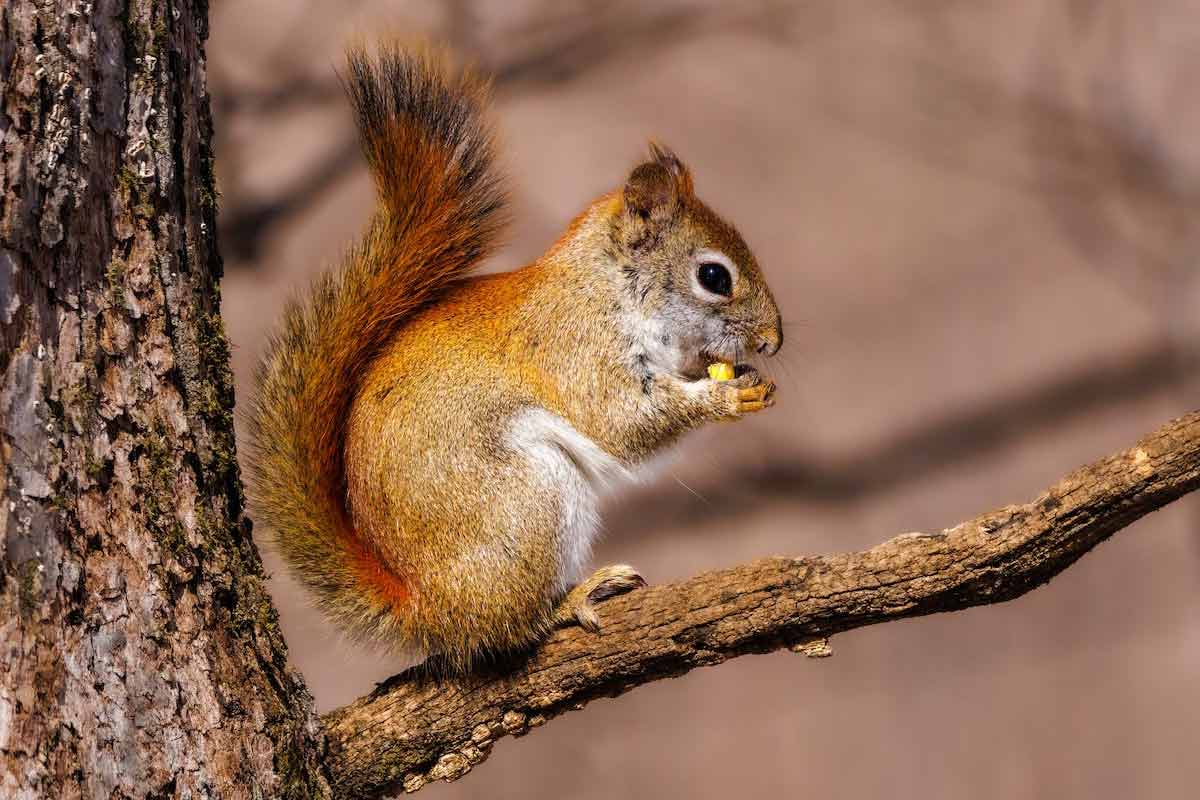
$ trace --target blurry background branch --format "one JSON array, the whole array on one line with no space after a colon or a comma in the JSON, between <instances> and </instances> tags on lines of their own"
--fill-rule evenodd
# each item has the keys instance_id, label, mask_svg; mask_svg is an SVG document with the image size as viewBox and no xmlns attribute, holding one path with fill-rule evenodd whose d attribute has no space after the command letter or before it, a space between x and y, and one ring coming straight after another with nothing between
<instances>
[{"instance_id":1,"label":"blurry background branch","mask_svg":"<svg viewBox=\"0 0 1200 800\"><path fill-rule=\"evenodd\" d=\"M456 780L488 757L496 738L519 734L597 698L621 694L637 686L739 656L790 647L809 656L829 656L828 636L875 623L1007 601L1044 583L1116 531L1200 486L1200 411L1165 425L1126 451L1076 470L1026 505L1005 507L938 533L909 533L860 553L802 558L771 558L620 596L602 605L603 633L591 636L576 629L562 631L522 660L459 678L440 678L417 669L393 678L370 695L325 716L336 793L343 798L377 796L400 787L413 792L431 780Z\"/></svg>"},{"instance_id":2,"label":"blurry background branch","mask_svg":"<svg viewBox=\"0 0 1200 800\"><path fill-rule=\"evenodd\" d=\"M1160 317L1166 343L1174 350L1169 365L1185 395L1195 396L1200 385L1200 231L1200 165L1176 126L1162 124L1163 113L1174 114L1182 102L1172 69L1146 68L1147 48L1140 45L1160 22L1146 18L1138 3L1065 3L1045 12L1033 47L1032 84L1015 90L964 54L945 24L952 2L928 7L922 15L928 47L915 54L911 49L881 48L877 57L912 77L912 92L866 103L850 94L827 99L825 112L862 135L873 137L934 167L1038 197L1065 240L1080 251L1082 261ZM997 140L1007 133L1024 147L980 156L979 143ZM906 126L880 124L895 115L895 104L905 103Z\"/></svg>"},{"instance_id":3,"label":"blurry background branch","mask_svg":"<svg viewBox=\"0 0 1200 800\"><path fill-rule=\"evenodd\" d=\"M456 0L448 5L442 36L438 39L457 54L472 53L474 67L491 76L497 94L508 96L564 83L620 58L637 58L640 52L656 52L712 31L749 30L769 37L787 29L778 22L791 8L787 3L759 2L742 9L737 7L702 10L677 7L646 12L634 3L587 4L572 8L549 2L544 12L507 36L504 48L490 48L476 38L475 3ZM327 149L326 155L266 197L248 197L237 190L237 151L223 150L222 175L233 184L223 187L228 201L220 230L222 251L238 260L253 261L259 254L264 240L279 226L303 212L347 175L360 158L357 142L348 124L341 139ZM261 90L217 74L214 109L217 118L287 114L314 105L343 105L341 88L332 67L321 76L295 75Z\"/></svg>"},{"instance_id":4,"label":"blurry background branch","mask_svg":"<svg viewBox=\"0 0 1200 800\"><path fill-rule=\"evenodd\" d=\"M791 452L728 467L711 480L677 488L652 487L636 490L608 515L608 525L618 531L651 529L667 523L684 524L737 516L766 503L782 501L848 505L862 502L866 496L929 479L931 475L951 471L977 461L992 452L1045 434L1048 430L1096 411L1140 400L1153 394L1186 386L1190 374L1178 368L1180 353L1171 343L1161 341L1129 352L1111 355L1037 383L986 399L974 406L948 410L933 420L890 432L886 438L856 452L834 458L816 453Z\"/></svg>"}]
</instances>

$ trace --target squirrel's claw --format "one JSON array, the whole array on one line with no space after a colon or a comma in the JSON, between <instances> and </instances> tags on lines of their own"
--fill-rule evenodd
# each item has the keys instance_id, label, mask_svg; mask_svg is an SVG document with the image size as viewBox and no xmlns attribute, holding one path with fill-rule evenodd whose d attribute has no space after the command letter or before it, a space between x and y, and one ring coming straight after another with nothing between
<instances>
[{"instance_id":1,"label":"squirrel's claw","mask_svg":"<svg viewBox=\"0 0 1200 800\"><path fill-rule=\"evenodd\" d=\"M595 604L614 596L645 586L647 582L632 566L622 564L601 568L571 590L561 601L555 614L554 621L556 627L564 627L576 624L593 633L599 632L601 628L600 620L595 610Z\"/></svg>"}]
</instances>

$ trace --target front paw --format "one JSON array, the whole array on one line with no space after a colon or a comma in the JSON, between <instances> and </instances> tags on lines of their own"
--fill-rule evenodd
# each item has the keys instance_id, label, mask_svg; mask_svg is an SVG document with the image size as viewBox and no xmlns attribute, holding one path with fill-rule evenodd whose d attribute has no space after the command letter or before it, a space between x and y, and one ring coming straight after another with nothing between
<instances>
[{"instance_id":1,"label":"front paw","mask_svg":"<svg viewBox=\"0 0 1200 800\"><path fill-rule=\"evenodd\" d=\"M737 377L729 381L715 382L713 386L718 410L718 419L736 419L746 414L762 410L774 405L775 384L771 381L763 379L755 368L740 364L737 368Z\"/></svg>"}]
</instances>

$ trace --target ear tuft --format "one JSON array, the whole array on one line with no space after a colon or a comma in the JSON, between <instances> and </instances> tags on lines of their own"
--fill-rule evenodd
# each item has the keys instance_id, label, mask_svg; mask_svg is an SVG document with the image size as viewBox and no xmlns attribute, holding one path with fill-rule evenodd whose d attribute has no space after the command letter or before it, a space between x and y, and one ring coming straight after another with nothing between
<instances>
[{"instance_id":1,"label":"ear tuft","mask_svg":"<svg viewBox=\"0 0 1200 800\"><path fill-rule=\"evenodd\" d=\"M680 159L669 147L652 139L649 144L649 150L653 163L660 164L670 172L677 184L677 189L680 195L689 196L694 193L693 181L690 171Z\"/></svg>"},{"instance_id":2,"label":"ear tuft","mask_svg":"<svg viewBox=\"0 0 1200 800\"><path fill-rule=\"evenodd\" d=\"M693 187L690 172L677 156L668 148L652 140L650 144L650 160L637 166L632 172L625 186L624 197L627 208L642 217L660 219L672 216L686 197L692 195Z\"/></svg>"}]
</instances>

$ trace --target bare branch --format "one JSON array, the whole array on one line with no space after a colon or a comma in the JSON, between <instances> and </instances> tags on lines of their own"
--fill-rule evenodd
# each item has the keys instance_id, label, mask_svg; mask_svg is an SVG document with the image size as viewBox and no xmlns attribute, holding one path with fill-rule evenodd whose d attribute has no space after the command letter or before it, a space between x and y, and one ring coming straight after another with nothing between
<instances>
[{"instance_id":1,"label":"bare branch","mask_svg":"<svg viewBox=\"0 0 1200 800\"><path fill-rule=\"evenodd\" d=\"M598 697L619 695L637 686L739 656L790 647L808 655L826 655L825 638L870 624L1010 600L1046 582L1103 540L1148 513L1200 487L1200 411L1159 428L1130 449L1075 471L1028 504L1003 508L939 533L907 533L864 552L805 558L770 558L617 597L601 607L603 633L592 636L578 629L562 630L532 653L503 667L458 678L438 678L417 669L393 678L367 696L325 717L336 794L341 797L370 797L401 788L413 792L433 779L456 780L487 757L496 738L522 733Z\"/></svg>"}]
</instances>

